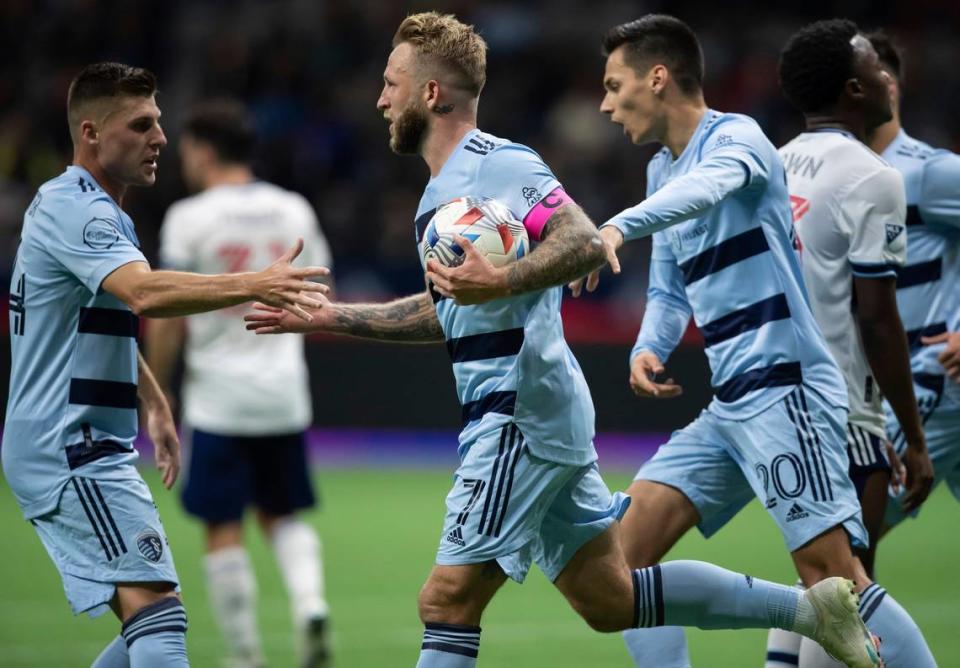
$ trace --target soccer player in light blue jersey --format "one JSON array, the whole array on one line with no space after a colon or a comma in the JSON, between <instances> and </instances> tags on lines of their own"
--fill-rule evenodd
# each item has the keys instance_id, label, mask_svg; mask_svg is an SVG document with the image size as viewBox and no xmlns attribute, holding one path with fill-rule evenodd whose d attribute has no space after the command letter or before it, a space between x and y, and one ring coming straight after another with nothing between
<instances>
[{"instance_id":1,"label":"soccer player in light blue jersey","mask_svg":"<svg viewBox=\"0 0 960 668\"><path fill-rule=\"evenodd\" d=\"M875 131L870 141L871 147L903 174L907 200L907 265L900 270L897 280L897 299L911 351L911 368L928 447L934 468L936 484L945 480L956 498L960 499L960 286L960 156L950 151L934 148L909 136L901 125L899 111L902 76L900 52L884 32L868 35L891 79L894 118ZM888 435L898 452L904 453L906 446L903 430L889 409ZM906 517L900 498L888 503L886 522L892 528Z\"/></svg>"},{"instance_id":2,"label":"soccer player in light blue jersey","mask_svg":"<svg viewBox=\"0 0 960 668\"><path fill-rule=\"evenodd\" d=\"M166 488L172 487L179 470L179 444L168 404L137 348L140 315L159 317L200 312L265 298L308 319L302 308L318 303L302 291L318 289L304 278L327 273L323 268L291 268L301 243L263 272L218 276L152 271L140 250L132 219L121 209L127 187L154 184L159 153L166 143L155 98L156 80L149 71L115 63L101 63L85 67L69 86L67 108L74 153L73 164L61 175L43 184L26 212L12 276L10 317L12 364L2 451L3 472L25 516L35 529L59 571L72 612L95 616L111 609L123 623L120 634L93 664L96 668L186 666L186 619L170 549L150 493L135 467L138 399Z\"/></svg>"},{"instance_id":3,"label":"soccer player in light blue jersey","mask_svg":"<svg viewBox=\"0 0 960 668\"><path fill-rule=\"evenodd\" d=\"M657 142L664 145L647 166L647 200L618 214L600 229L613 267L617 270L615 251L624 241L654 234L647 309L631 358L631 386L639 396L669 398L680 394L680 385L656 380L692 317L704 336L715 398L694 422L675 433L641 469L629 490L633 503L624 518L622 534L628 561L634 569L658 562L681 537L696 525L709 538L755 496L761 500L780 529L803 582L810 586L831 575L849 578L861 592L871 584L850 543L867 544L856 492L847 472L846 433L847 398L842 378L810 310L797 258L784 170L776 150L751 118L710 110L702 97L703 56L696 36L684 22L666 15L650 15L610 30L603 41L607 58L601 107L635 144ZM628 630L625 639L637 666L689 667L683 633L678 629ZM902 611L886 596L884 609ZM588 278L587 288L596 286L596 274ZM905 613L899 620L913 625Z\"/></svg>"},{"instance_id":4,"label":"soccer player in light blue jersey","mask_svg":"<svg viewBox=\"0 0 960 668\"><path fill-rule=\"evenodd\" d=\"M535 562L585 620L599 632L674 624L707 628L794 627L806 635L822 636L850 666L876 666L873 645L858 616L850 583L837 577L805 595L792 588L739 575L702 562L678 562L630 570L621 549L618 522L628 503L622 494L610 494L599 475L593 443L594 409L582 372L564 340L559 310L562 285L602 265L605 256L596 229L534 151L476 128L477 101L485 80L486 44L472 29L452 17L430 12L407 17L396 32L377 106L390 123L390 146L396 153L421 155L431 173L414 220L418 239L439 205L462 196L495 198L510 208L537 244L528 255L498 270L466 242L464 264L449 269L430 261L426 275L431 286L423 293L384 304L328 304L313 312L314 322L302 325L273 308L247 317L249 328L264 333L317 330L408 343L444 342L451 357L464 426L459 441L460 464L450 493L435 564L419 596L419 613L425 625L418 668L472 668L478 660L481 616L487 604L508 578L521 582ZM838 616L836 628L824 621Z\"/></svg>"}]
</instances>

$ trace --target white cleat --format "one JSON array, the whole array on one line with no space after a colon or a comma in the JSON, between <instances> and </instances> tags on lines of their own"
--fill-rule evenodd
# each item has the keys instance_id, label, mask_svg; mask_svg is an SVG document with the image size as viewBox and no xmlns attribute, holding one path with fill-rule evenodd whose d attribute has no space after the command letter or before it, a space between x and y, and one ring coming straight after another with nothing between
<instances>
[{"instance_id":1,"label":"white cleat","mask_svg":"<svg viewBox=\"0 0 960 668\"><path fill-rule=\"evenodd\" d=\"M854 590L854 582L840 577L830 577L807 589L804 593L817 614L817 626L812 638L832 657L850 668L874 668L883 666L874 639L860 617L858 609L859 597Z\"/></svg>"}]
</instances>

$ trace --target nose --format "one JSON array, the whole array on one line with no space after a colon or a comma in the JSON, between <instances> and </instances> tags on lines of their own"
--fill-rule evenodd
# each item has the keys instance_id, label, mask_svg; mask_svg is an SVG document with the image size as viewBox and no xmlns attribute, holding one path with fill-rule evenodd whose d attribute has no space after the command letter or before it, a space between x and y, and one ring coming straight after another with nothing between
<instances>
[{"instance_id":1,"label":"nose","mask_svg":"<svg viewBox=\"0 0 960 668\"><path fill-rule=\"evenodd\" d=\"M378 110L382 111L390 107L386 94L386 87L381 92L376 105Z\"/></svg>"},{"instance_id":2,"label":"nose","mask_svg":"<svg viewBox=\"0 0 960 668\"><path fill-rule=\"evenodd\" d=\"M606 114L611 115L614 109L612 103L609 99L609 94L605 94L601 102L599 109L600 112Z\"/></svg>"},{"instance_id":3,"label":"nose","mask_svg":"<svg viewBox=\"0 0 960 668\"><path fill-rule=\"evenodd\" d=\"M167 145L168 141L162 128L158 125L156 129L157 130L157 134L151 144L156 146L158 148L162 148Z\"/></svg>"}]
</instances>

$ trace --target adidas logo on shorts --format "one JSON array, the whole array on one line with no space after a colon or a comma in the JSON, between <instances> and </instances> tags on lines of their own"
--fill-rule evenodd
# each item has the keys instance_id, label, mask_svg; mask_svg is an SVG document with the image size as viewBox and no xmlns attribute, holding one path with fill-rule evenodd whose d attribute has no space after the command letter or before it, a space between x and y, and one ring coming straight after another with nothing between
<instances>
[{"instance_id":1,"label":"adidas logo on shorts","mask_svg":"<svg viewBox=\"0 0 960 668\"><path fill-rule=\"evenodd\" d=\"M461 546L465 546L465 542L463 538L461 527L457 526L455 529L448 533L445 539L448 542Z\"/></svg>"},{"instance_id":2,"label":"adidas logo on shorts","mask_svg":"<svg viewBox=\"0 0 960 668\"><path fill-rule=\"evenodd\" d=\"M796 503L795 502L788 512L786 518L786 522L791 522L808 517L809 513Z\"/></svg>"}]
</instances>

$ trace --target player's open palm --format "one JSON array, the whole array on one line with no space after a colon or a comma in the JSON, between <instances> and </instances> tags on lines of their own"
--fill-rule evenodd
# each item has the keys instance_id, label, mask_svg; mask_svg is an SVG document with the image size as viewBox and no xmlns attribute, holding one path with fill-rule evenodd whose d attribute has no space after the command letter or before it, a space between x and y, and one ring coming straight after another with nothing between
<instances>
[{"instance_id":1,"label":"player's open palm","mask_svg":"<svg viewBox=\"0 0 960 668\"><path fill-rule=\"evenodd\" d=\"M312 292L307 294L318 306L305 312L311 317L307 320L284 309L259 302L253 304L254 310L245 316L246 329L259 335L265 334L300 333L316 332L324 330L326 322L333 316L331 303L322 292Z\"/></svg>"},{"instance_id":2,"label":"player's open palm","mask_svg":"<svg viewBox=\"0 0 960 668\"><path fill-rule=\"evenodd\" d=\"M640 397L665 399L682 395L682 387L671 378L661 383L656 381L657 377L665 371L664 366L656 355L648 351L640 351L631 362L631 370L629 384L634 393Z\"/></svg>"},{"instance_id":3,"label":"player's open palm","mask_svg":"<svg viewBox=\"0 0 960 668\"><path fill-rule=\"evenodd\" d=\"M181 467L181 446L173 418L168 405L163 401L163 405L148 409L146 416L146 426L148 434L154 445L156 467L160 472L162 482L165 488L171 489L177 478Z\"/></svg>"},{"instance_id":4,"label":"player's open palm","mask_svg":"<svg viewBox=\"0 0 960 668\"><path fill-rule=\"evenodd\" d=\"M292 262L303 251L303 241L299 238L296 243L274 262L263 270L252 275L254 283L254 291L261 303L285 310L308 322L312 319L306 308L318 309L323 305L316 298L316 293L325 294L330 289L326 286L312 281L308 279L330 275L329 269L317 266L305 267L293 267Z\"/></svg>"}]
</instances>

